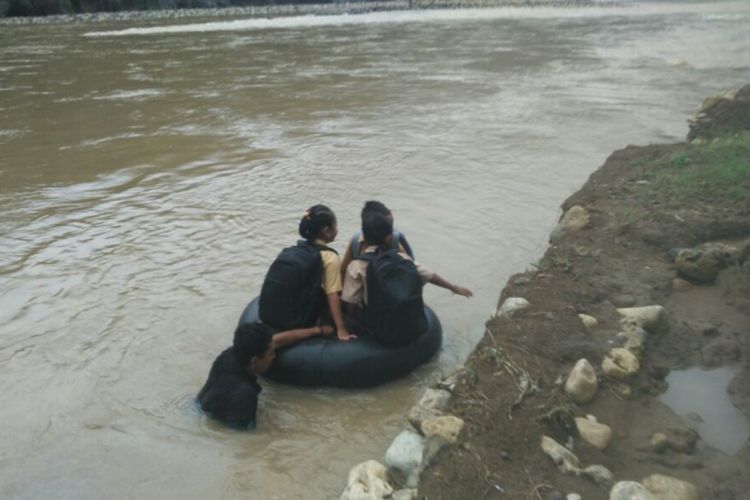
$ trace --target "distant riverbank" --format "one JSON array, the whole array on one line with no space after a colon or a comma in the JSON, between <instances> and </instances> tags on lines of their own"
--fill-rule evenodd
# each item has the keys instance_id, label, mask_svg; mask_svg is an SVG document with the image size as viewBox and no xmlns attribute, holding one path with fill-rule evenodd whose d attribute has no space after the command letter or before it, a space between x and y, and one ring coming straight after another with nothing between
<instances>
[{"instance_id":1,"label":"distant riverbank","mask_svg":"<svg viewBox=\"0 0 750 500\"><path fill-rule=\"evenodd\" d=\"M0 0L0 25L107 22L210 17L278 17L300 15L324 15L359 14L371 12L422 9L510 7L613 6L615 2L598 2L590 0L452 0L406 0L303 4L232 6L217 6L223 2L215 0L202 0L190 3L185 7L180 6L185 3L178 0L126 0L96 4L111 7L110 11L98 11L94 3L86 6L81 1L59 0L52 2L36 2L29 0ZM76 12L85 6L87 11Z\"/></svg>"}]
</instances>

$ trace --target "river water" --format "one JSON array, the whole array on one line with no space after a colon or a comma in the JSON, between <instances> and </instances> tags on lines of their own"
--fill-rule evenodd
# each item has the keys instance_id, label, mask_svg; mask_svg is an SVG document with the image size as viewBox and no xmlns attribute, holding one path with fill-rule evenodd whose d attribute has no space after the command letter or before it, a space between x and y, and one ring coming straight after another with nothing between
<instances>
[{"instance_id":1,"label":"river water","mask_svg":"<svg viewBox=\"0 0 750 500\"><path fill-rule=\"evenodd\" d=\"M654 3L604 8L525 8L377 13L367 15L250 20L131 23L0 27L0 426L0 498L205 498L320 499L338 496L351 464L382 456L391 438L407 423L403 415L427 381L461 362L476 344L506 279L541 256L561 204L613 150L627 145L680 140L687 132L686 119L705 97L750 81L750 2ZM443 320L446 340L439 358L403 381L370 391L304 390L265 383L257 432L230 431L203 417L193 402L214 357L227 345L243 305L257 293L266 269L279 250L295 240L297 220L307 206L323 201L338 212L341 240L356 229L359 208L366 199L381 199L394 209L397 224L409 237L421 262L477 293L471 301L429 288L426 298Z\"/></svg>"}]
</instances>

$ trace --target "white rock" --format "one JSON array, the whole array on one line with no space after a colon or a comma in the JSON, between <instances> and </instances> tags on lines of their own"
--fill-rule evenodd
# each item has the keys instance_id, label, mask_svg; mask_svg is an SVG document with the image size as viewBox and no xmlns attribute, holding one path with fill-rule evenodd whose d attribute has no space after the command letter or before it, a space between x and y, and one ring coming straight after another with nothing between
<instances>
[{"instance_id":1,"label":"white rock","mask_svg":"<svg viewBox=\"0 0 750 500\"><path fill-rule=\"evenodd\" d=\"M381 500L390 496L393 490L387 479L387 470L384 465L374 460L361 463L352 468L349 474L347 485L339 500Z\"/></svg>"},{"instance_id":2,"label":"white rock","mask_svg":"<svg viewBox=\"0 0 750 500\"><path fill-rule=\"evenodd\" d=\"M581 464L576 455L566 448L558 443L553 439L547 436L542 436L541 447L544 452L551 458L561 472L579 474L581 471Z\"/></svg>"},{"instance_id":3,"label":"white rock","mask_svg":"<svg viewBox=\"0 0 750 500\"><path fill-rule=\"evenodd\" d=\"M510 297L505 300L497 311L497 315L503 316L511 316L515 312L530 306L530 304L525 298L519 297Z\"/></svg>"},{"instance_id":4,"label":"white rock","mask_svg":"<svg viewBox=\"0 0 750 500\"><path fill-rule=\"evenodd\" d=\"M598 320L594 317L589 315L583 314L578 314L579 317L584 325L587 329L592 329L598 325Z\"/></svg>"},{"instance_id":5,"label":"white rock","mask_svg":"<svg viewBox=\"0 0 750 500\"><path fill-rule=\"evenodd\" d=\"M590 215L586 209L580 206L574 206L567 210L559 222L550 234L550 241L552 242L556 241L566 234L570 232L579 230L586 226L590 223Z\"/></svg>"},{"instance_id":6,"label":"white rock","mask_svg":"<svg viewBox=\"0 0 750 500\"><path fill-rule=\"evenodd\" d=\"M637 373L640 369L640 364L638 358L631 352L624 348L613 348L608 353L602 362L602 371L608 376L617 379L625 379Z\"/></svg>"},{"instance_id":7,"label":"white rock","mask_svg":"<svg viewBox=\"0 0 750 500\"><path fill-rule=\"evenodd\" d=\"M596 464L585 468L582 472L583 474L592 480L597 484L604 487L609 487L614 481L614 476L612 472L604 466Z\"/></svg>"},{"instance_id":8,"label":"white rock","mask_svg":"<svg viewBox=\"0 0 750 500\"><path fill-rule=\"evenodd\" d=\"M566 500L582 500L582 496L576 493L571 493L566 495Z\"/></svg>"},{"instance_id":9,"label":"white rock","mask_svg":"<svg viewBox=\"0 0 750 500\"><path fill-rule=\"evenodd\" d=\"M386 465L403 473L407 480L407 486L412 489L417 487L422 464L425 441L423 437L411 431L405 430L398 435L391 444L386 453L385 458Z\"/></svg>"},{"instance_id":10,"label":"white rock","mask_svg":"<svg viewBox=\"0 0 750 500\"><path fill-rule=\"evenodd\" d=\"M576 417L575 422L581 437L583 439L590 444L603 451L610 443L612 435L612 429L607 425L591 421L585 418Z\"/></svg>"},{"instance_id":11,"label":"white rock","mask_svg":"<svg viewBox=\"0 0 750 500\"><path fill-rule=\"evenodd\" d=\"M418 489L400 489L393 493L391 500L415 500L418 495Z\"/></svg>"},{"instance_id":12,"label":"white rock","mask_svg":"<svg viewBox=\"0 0 750 500\"><path fill-rule=\"evenodd\" d=\"M645 487L639 483L632 481L620 481L614 485L611 491L610 490L609 500L653 500L653 497Z\"/></svg>"},{"instance_id":13,"label":"white rock","mask_svg":"<svg viewBox=\"0 0 750 500\"><path fill-rule=\"evenodd\" d=\"M452 395L448 390L428 388L423 393L416 405L409 410L408 419L416 430L420 430L422 421L429 418L433 418L442 415L443 411L449 402Z\"/></svg>"},{"instance_id":14,"label":"white rock","mask_svg":"<svg viewBox=\"0 0 750 500\"><path fill-rule=\"evenodd\" d=\"M652 306L620 308L616 311L623 317L623 322L627 324L633 322L647 331L655 334L668 332L669 328L669 319L663 307L659 305L652 305Z\"/></svg>"},{"instance_id":15,"label":"white rock","mask_svg":"<svg viewBox=\"0 0 750 500\"><path fill-rule=\"evenodd\" d=\"M580 359L571 371L565 383L565 391L572 400L580 404L590 401L596 393L598 386L598 382L595 371L589 362L585 359Z\"/></svg>"},{"instance_id":16,"label":"white rock","mask_svg":"<svg viewBox=\"0 0 750 500\"><path fill-rule=\"evenodd\" d=\"M683 481L672 477L656 474L654 474L642 480L642 483L651 494L654 500L700 500L699 494L697 488L689 482Z\"/></svg>"},{"instance_id":17,"label":"white rock","mask_svg":"<svg viewBox=\"0 0 750 500\"><path fill-rule=\"evenodd\" d=\"M461 432L464 426L464 421L458 417L452 416L442 416L423 420L421 424L421 429L424 436L428 438L434 437L439 438L447 443L452 444L456 443Z\"/></svg>"}]
</instances>

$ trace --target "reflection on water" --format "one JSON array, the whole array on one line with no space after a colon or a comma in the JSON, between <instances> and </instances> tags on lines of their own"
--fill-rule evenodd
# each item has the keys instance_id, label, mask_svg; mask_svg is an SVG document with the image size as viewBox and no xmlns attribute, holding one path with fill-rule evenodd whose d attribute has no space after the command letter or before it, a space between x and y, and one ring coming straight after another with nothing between
<instances>
[{"instance_id":1,"label":"reflection on water","mask_svg":"<svg viewBox=\"0 0 750 500\"><path fill-rule=\"evenodd\" d=\"M695 429L706 443L729 454L735 454L745 446L750 435L750 422L731 402L726 390L735 372L731 367L722 367L717 369L707 370L696 368L684 370L672 371L666 380L670 388L661 396L662 401L680 415L689 419L691 428Z\"/></svg>"},{"instance_id":2,"label":"reflection on water","mask_svg":"<svg viewBox=\"0 0 750 500\"><path fill-rule=\"evenodd\" d=\"M186 30L178 34L153 33L128 36L85 36L91 25L3 26L0 30L0 403L4 440L0 452L0 497L117 497L330 498L341 490L350 464L382 456L389 440L406 423L402 415L426 380L462 361L476 343L506 279L542 254L559 206L614 149L629 144L681 139L686 133L685 119L707 95L747 82L750 42L746 34L750 3L649 4L648 8L561 9L372 14L342 24L334 19L267 21L267 26L226 31ZM266 384L257 433L237 433L206 420L192 403L214 357L228 344L241 309L257 293L266 269L281 247L294 242L297 221L305 207L322 201L338 212L341 240L355 229L362 201L375 198L388 203L422 260L445 277L473 288L476 296L471 302L432 288L425 293L444 324L445 344L438 360L404 380L371 391L305 390ZM98 32L140 27L96 24Z\"/></svg>"}]
</instances>

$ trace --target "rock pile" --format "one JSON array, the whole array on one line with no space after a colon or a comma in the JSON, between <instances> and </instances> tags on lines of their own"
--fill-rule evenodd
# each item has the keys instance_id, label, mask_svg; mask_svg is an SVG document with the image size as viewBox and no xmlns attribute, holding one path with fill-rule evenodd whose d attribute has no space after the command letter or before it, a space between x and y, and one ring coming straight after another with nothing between
<instances>
[{"instance_id":1,"label":"rock pile","mask_svg":"<svg viewBox=\"0 0 750 500\"><path fill-rule=\"evenodd\" d=\"M384 459L385 464L372 460L357 465L351 469L346 487L339 500L374 500L391 499L410 500L416 498L420 476L425 467L434 461L439 451L447 446L459 445L464 424L463 420L452 415L445 414L445 409L451 398L451 391L460 375L460 371L445 378L433 387L426 389L416 404L408 413L408 419L414 429L404 429L393 441L386 452Z\"/></svg>"},{"instance_id":2,"label":"rock pile","mask_svg":"<svg viewBox=\"0 0 750 500\"><path fill-rule=\"evenodd\" d=\"M621 318L620 325L621 329L612 341L619 341L622 346L611 348L604 357L601 363L601 373L608 379L626 388L619 392L630 392L626 383L640 371L642 357L646 348L646 340L649 333L657 335L666 333L670 327L669 319L663 307L659 305L620 308L616 310ZM587 477L603 487L609 487L614 481L614 475L606 467L599 465L583 466L577 456L569 449L547 436L542 436L541 447L544 453L551 458L561 472ZM588 360L582 358L577 361L564 383L564 392L575 403L581 405L587 404L595 398L599 385L596 371ZM598 422L595 416L590 415L586 418L578 417L574 419L577 434L581 439L599 450L605 450L609 445L612 438L612 429L605 424ZM612 490L611 499L638 498L655 498L648 488L637 483L621 482ZM582 320L587 328L592 328L598 324L597 319L583 314Z\"/></svg>"}]
</instances>

